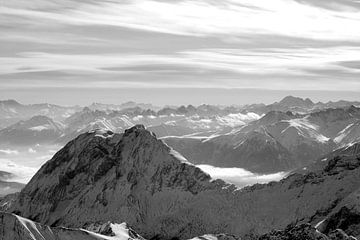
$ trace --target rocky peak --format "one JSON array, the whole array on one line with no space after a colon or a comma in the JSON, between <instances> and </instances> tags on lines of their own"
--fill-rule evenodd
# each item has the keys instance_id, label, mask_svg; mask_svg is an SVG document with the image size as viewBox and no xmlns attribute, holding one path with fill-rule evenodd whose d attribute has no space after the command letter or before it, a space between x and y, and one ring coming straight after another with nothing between
<instances>
[{"instance_id":1,"label":"rocky peak","mask_svg":"<svg viewBox=\"0 0 360 240\"><path fill-rule=\"evenodd\" d=\"M22 106L20 103L15 100L11 99L7 99L9 100L4 100L0 101L0 105L11 107L17 107Z\"/></svg>"},{"instance_id":2,"label":"rocky peak","mask_svg":"<svg viewBox=\"0 0 360 240\"><path fill-rule=\"evenodd\" d=\"M154 195L163 192L184 192L195 195L202 191L211 189L218 186L210 183L210 176L187 162L184 158L161 141L152 133L146 130L143 125L137 125L120 134L104 130L95 130L82 134L70 142L42 167L20 194L16 205L13 209L15 213L19 213L34 220L51 225L61 225L81 227L86 226L89 222L114 220L121 222L127 219L131 222L138 221L145 221L138 211L144 206L139 204ZM79 220L76 215L68 214L73 211L80 211L85 216ZM104 213L99 215L98 211L105 208L115 210L111 213Z\"/></svg>"},{"instance_id":3,"label":"rocky peak","mask_svg":"<svg viewBox=\"0 0 360 240\"><path fill-rule=\"evenodd\" d=\"M304 99L297 97L290 96L286 96L286 97L282 99L279 103L279 104L290 107L311 107L315 104L308 98Z\"/></svg>"}]
</instances>

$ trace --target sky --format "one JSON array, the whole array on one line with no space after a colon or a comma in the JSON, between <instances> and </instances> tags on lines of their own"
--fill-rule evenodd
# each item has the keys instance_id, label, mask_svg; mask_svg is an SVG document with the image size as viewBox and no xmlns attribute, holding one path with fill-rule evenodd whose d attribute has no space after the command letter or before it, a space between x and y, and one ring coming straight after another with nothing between
<instances>
[{"instance_id":1,"label":"sky","mask_svg":"<svg viewBox=\"0 0 360 240\"><path fill-rule=\"evenodd\" d=\"M68 105L96 102L116 103L130 100L158 104L242 104L256 102L272 102L290 94L305 97L311 97L316 101L336 100L340 99L359 100L360 82L360 0L221 0L58 0L0 0L0 99L13 98L23 102L49 102Z\"/></svg>"}]
</instances>

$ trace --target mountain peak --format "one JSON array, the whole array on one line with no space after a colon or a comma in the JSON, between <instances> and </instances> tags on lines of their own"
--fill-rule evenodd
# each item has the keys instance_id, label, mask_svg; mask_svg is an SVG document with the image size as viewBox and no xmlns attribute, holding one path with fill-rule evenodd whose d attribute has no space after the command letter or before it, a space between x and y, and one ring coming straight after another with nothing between
<instances>
[{"instance_id":1,"label":"mountain peak","mask_svg":"<svg viewBox=\"0 0 360 240\"><path fill-rule=\"evenodd\" d=\"M2 104L6 106L13 107L17 107L22 105L20 103L13 99L9 99L7 100L0 100L0 104Z\"/></svg>"},{"instance_id":2,"label":"mountain peak","mask_svg":"<svg viewBox=\"0 0 360 240\"><path fill-rule=\"evenodd\" d=\"M279 102L281 105L301 107L310 107L314 105L314 103L308 98L304 99L299 97L295 97L290 95L284 98Z\"/></svg>"},{"instance_id":3,"label":"mountain peak","mask_svg":"<svg viewBox=\"0 0 360 240\"><path fill-rule=\"evenodd\" d=\"M139 221L150 221L150 219L143 219L140 213L147 209L138 209L136 202L145 200L156 194L169 194L169 197L185 194L195 195L207 189L218 186L211 183L209 175L203 172L198 168L188 163L181 155L170 148L142 125L137 125L121 133L115 133L99 129L89 132L80 135L55 154L53 158L45 164L22 191L16 206L16 212L39 222L57 226L61 225L82 227L92 222L104 222L111 221L122 222L127 220L133 224ZM72 211L79 211L79 215L67 214ZM147 202L154 208L159 203ZM101 209L108 211L100 214ZM134 213L140 211L139 215ZM84 215L81 219L77 217Z\"/></svg>"}]
</instances>

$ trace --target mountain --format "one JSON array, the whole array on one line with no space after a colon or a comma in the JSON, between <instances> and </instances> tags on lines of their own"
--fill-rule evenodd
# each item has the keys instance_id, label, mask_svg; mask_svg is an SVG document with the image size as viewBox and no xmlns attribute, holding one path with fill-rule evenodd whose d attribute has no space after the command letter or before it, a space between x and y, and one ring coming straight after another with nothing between
<instances>
[{"instance_id":1,"label":"mountain","mask_svg":"<svg viewBox=\"0 0 360 240\"><path fill-rule=\"evenodd\" d=\"M26 120L32 117L39 115L43 115L56 120L59 121L63 120L81 109L77 106L69 107L60 106L52 104L42 103L44 104L33 104L25 105L18 102L14 100L4 100L0 102L0 129L7 127L21 120Z\"/></svg>"},{"instance_id":2,"label":"mountain","mask_svg":"<svg viewBox=\"0 0 360 240\"><path fill-rule=\"evenodd\" d=\"M330 164L330 160L338 158L342 158L355 157L360 158L360 142L355 142L357 143L353 143L341 148L339 148L323 156L322 156L315 161L306 166L305 168L296 170L299 172L308 172L317 171L323 169L328 165Z\"/></svg>"},{"instance_id":3,"label":"mountain","mask_svg":"<svg viewBox=\"0 0 360 240\"><path fill-rule=\"evenodd\" d=\"M16 182L11 182L0 180L0 197L10 194L14 193L19 192L24 188L25 184L20 183Z\"/></svg>"},{"instance_id":4,"label":"mountain","mask_svg":"<svg viewBox=\"0 0 360 240\"><path fill-rule=\"evenodd\" d=\"M297 97L290 96L286 96L286 97L282 99L279 103L279 105L287 106L288 107L297 107L306 108L310 108L314 106L314 103L308 98L304 99Z\"/></svg>"},{"instance_id":5,"label":"mountain","mask_svg":"<svg viewBox=\"0 0 360 240\"><path fill-rule=\"evenodd\" d=\"M349 145L349 144L360 141L360 120L352 123L351 123L344 128L344 129L340 131L334 139L334 141L340 145L341 146Z\"/></svg>"},{"instance_id":6,"label":"mountain","mask_svg":"<svg viewBox=\"0 0 360 240\"><path fill-rule=\"evenodd\" d=\"M327 218L330 223L323 228L330 231L335 226L344 226L344 232L355 233L357 228L350 224L345 225L333 218L344 206L359 205L358 196L360 177L360 159L352 155L335 157L322 169L302 174L295 173L280 181L267 184L260 184L240 189L221 180L214 180L165 144L139 124L119 134L108 131L94 131L83 134L71 141L40 169L19 195L8 211L53 227L57 226L90 229L96 224L104 224L110 221L115 223L126 222L137 232L148 239L187 239L206 234L217 234L226 233L249 239L248 237L267 233L274 229L284 229L290 224L309 223L313 226L324 223Z\"/></svg>"},{"instance_id":7,"label":"mountain","mask_svg":"<svg viewBox=\"0 0 360 240\"><path fill-rule=\"evenodd\" d=\"M11 173L4 171L0 171L0 179L1 181L5 181L12 178L14 175Z\"/></svg>"},{"instance_id":8,"label":"mountain","mask_svg":"<svg viewBox=\"0 0 360 240\"><path fill-rule=\"evenodd\" d=\"M270 173L291 170L304 165L331 151L337 147L336 143L331 139L322 134L318 125L309 120L309 115L295 115L290 112L271 111L258 120L249 123L243 126L236 128L231 132L219 135L214 135L207 138L181 137L165 137L164 141L187 158L191 162L195 164L208 164L219 167L237 167L260 173Z\"/></svg>"},{"instance_id":9,"label":"mountain","mask_svg":"<svg viewBox=\"0 0 360 240\"><path fill-rule=\"evenodd\" d=\"M205 164L220 167L236 167L243 168L252 172L261 173L273 173L291 169L297 166L295 160L292 156L291 153L265 131L260 130L247 133L242 139L238 140L231 134L232 133L213 137L212 136L203 138L188 136L190 137L168 137L162 138L165 142L186 157L192 164Z\"/></svg>"},{"instance_id":10,"label":"mountain","mask_svg":"<svg viewBox=\"0 0 360 240\"><path fill-rule=\"evenodd\" d=\"M257 114L251 113L243 114L239 113L220 116L212 116L202 117L196 114L191 116L179 115L158 115L154 112L149 110L143 110L139 108L129 109L124 109L120 111L105 111L95 110L85 107L80 111L73 114L60 122L45 116L35 116L29 119L20 121L4 129L0 130L0 144L11 144L17 147L19 145L24 146L44 143L49 144L63 145L80 134L96 129L105 129L113 131L122 131L127 128L137 124L143 124L149 127L159 136L181 136L203 132L228 130L234 127L243 125L259 118ZM207 106L206 109L211 108Z\"/></svg>"},{"instance_id":11,"label":"mountain","mask_svg":"<svg viewBox=\"0 0 360 240\"><path fill-rule=\"evenodd\" d=\"M353 106L349 106L351 107L344 108L328 109L308 114L308 120L314 124L319 125L319 131L325 136L331 138L336 138L342 130L343 130L351 124L357 122L360 118L360 108Z\"/></svg>"},{"instance_id":12,"label":"mountain","mask_svg":"<svg viewBox=\"0 0 360 240\"><path fill-rule=\"evenodd\" d=\"M154 110L155 111L160 109L160 107L152 105L153 104L138 103L131 101L116 105L118 104L109 104L97 103L93 103L87 107L92 110L109 111L118 111L130 108L137 108Z\"/></svg>"},{"instance_id":13,"label":"mountain","mask_svg":"<svg viewBox=\"0 0 360 240\"><path fill-rule=\"evenodd\" d=\"M326 103L321 102L315 103L309 98L303 98L291 96L287 96L278 102L266 105L264 104L252 104L243 106L239 108L242 112L254 112L258 114L265 114L271 111L280 111L284 112L289 111L302 114L314 112L332 108L347 108L351 106L356 106L360 107L360 102L356 101L346 101L342 100L335 102L330 101Z\"/></svg>"},{"instance_id":14,"label":"mountain","mask_svg":"<svg viewBox=\"0 0 360 240\"><path fill-rule=\"evenodd\" d=\"M198 132L217 131L243 125L259 118L257 114L252 113L242 114L241 113L224 115L220 116L216 115L212 116L200 116L196 114L193 106L185 108L184 107L179 110L183 114L179 115L170 113L166 113L169 115L159 115L160 111L157 113L146 111L139 109L125 109L121 111L108 111L92 110L86 107L81 111L76 113L64 120L64 124L66 125L65 134L59 141L61 143L65 143L80 134L95 129L107 129L113 131L122 131L127 128L137 124L142 124L148 127L159 136L181 136L196 133ZM198 108L204 109L202 111L210 111L211 107L202 105ZM186 115L187 109L193 109L192 113L196 115Z\"/></svg>"},{"instance_id":15,"label":"mountain","mask_svg":"<svg viewBox=\"0 0 360 240\"><path fill-rule=\"evenodd\" d=\"M18 192L20 192L23 187L24 189L25 184L14 182L8 181L15 176L11 173L4 171L0 171L0 197L10 194Z\"/></svg>"},{"instance_id":16,"label":"mountain","mask_svg":"<svg viewBox=\"0 0 360 240\"><path fill-rule=\"evenodd\" d=\"M94 103L86 107L93 111L102 111L108 113L115 112L133 117L136 115L149 116L160 116L179 115L188 117L191 116L197 116L203 118L219 116L226 116L232 114L243 114L254 113L258 115L262 115L272 111L281 111L283 112L290 111L303 114L331 108L346 108L352 105L356 106L360 106L360 102L352 101L343 101L323 103L322 102L314 103L309 98L303 99L298 97L288 96L279 101L268 105L262 104L253 104L241 106L217 106L204 104L197 106L189 105L185 106L160 108L149 104L130 102L119 104L112 104ZM62 121L77 112L81 111L82 108L78 106L72 106L68 107L45 103L37 104L22 104L14 100L2 100L0 103L0 129L11 125L21 120L25 120L37 115L43 115L58 121ZM135 122L138 124L141 122Z\"/></svg>"},{"instance_id":17,"label":"mountain","mask_svg":"<svg viewBox=\"0 0 360 240\"><path fill-rule=\"evenodd\" d=\"M11 179L14 175L11 173L4 171L0 171L0 197L10 194L18 192L22 191L20 190L26 185L24 184L23 184L15 182L10 182L9 179Z\"/></svg>"},{"instance_id":18,"label":"mountain","mask_svg":"<svg viewBox=\"0 0 360 240\"><path fill-rule=\"evenodd\" d=\"M55 121L48 117L38 115L40 116L35 116L28 120L23 120L4 129L0 130L0 145L26 145L45 144L49 144L53 143L55 139L59 138L63 134L64 126L59 122Z\"/></svg>"}]
</instances>

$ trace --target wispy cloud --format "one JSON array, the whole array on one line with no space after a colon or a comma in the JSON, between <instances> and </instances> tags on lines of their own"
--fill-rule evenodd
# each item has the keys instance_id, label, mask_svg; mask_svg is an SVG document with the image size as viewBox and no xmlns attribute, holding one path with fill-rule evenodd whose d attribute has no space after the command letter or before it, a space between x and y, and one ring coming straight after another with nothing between
<instances>
[{"instance_id":1,"label":"wispy cloud","mask_svg":"<svg viewBox=\"0 0 360 240\"><path fill-rule=\"evenodd\" d=\"M3 7L0 12L6 16L21 16L26 19L40 19L65 24L84 25L106 25L133 28L143 30L169 33L173 34L203 36L214 35L228 35L232 36L257 33L283 35L294 37L334 40L340 39L349 40L359 40L360 32L351 30L359 27L360 17L356 9L337 11L331 9L321 8L300 2L285 0L262 1L258 0L228 0L217 3L213 1L200 0L192 1L174 1L170 2L149 0L135 0L122 2L107 1L87 3L83 2L67 1L68 7L61 8L59 3L48 6L43 10L40 6L36 9L26 9ZM333 5L335 1L328 3Z\"/></svg>"},{"instance_id":2,"label":"wispy cloud","mask_svg":"<svg viewBox=\"0 0 360 240\"><path fill-rule=\"evenodd\" d=\"M226 0L222 1L206 0L181 0L171 1L149 0L104 1L86 0L35 0L31 2L24 0L3 1L0 11L0 29L3 33L0 37L0 88L31 87L84 86L96 88L101 87L185 87L250 88L313 90L345 90L360 91L359 68L357 64L360 60L360 32L355 30L360 28L360 6L355 1L345 0L314 1L306 0ZM339 78L343 83L339 87Z\"/></svg>"},{"instance_id":3,"label":"wispy cloud","mask_svg":"<svg viewBox=\"0 0 360 240\"><path fill-rule=\"evenodd\" d=\"M196 85L191 77L198 76L197 82L202 83L201 78L208 78L206 82L214 87L242 87L280 89L286 88L286 83L290 81L299 89L319 89L334 90L338 89L338 79L330 80L336 74L342 77L343 82L348 84L341 86L346 90L360 89L360 85L356 78L360 73L360 69L351 64L360 61L360 47L331 47L327 48L278 49L226 49L218 48L181 51L171 54L136 54L132 53L110 54L53 54L38 52L19 53L17 57L6 57L0 58L0 75L4 75L16 77L17 73L22 78L26 73L29 78L39 78L43 75L51 86L52 82L48 78L54 77L53 80L75 76L88 76L86 81L94 84L94 87L105 82L111 82L112 86L127 87L134 86L134 82L164 85L169 85L169 78L164 82L161 77L170 76L174 78L172 82L173 86L191 87ZM309 86L309 81L313 81L314 77L319 80ZM160 77L150 82L152 76ZM265 78L272 81L263 82Z\"/></svg>"}]
</instances>

